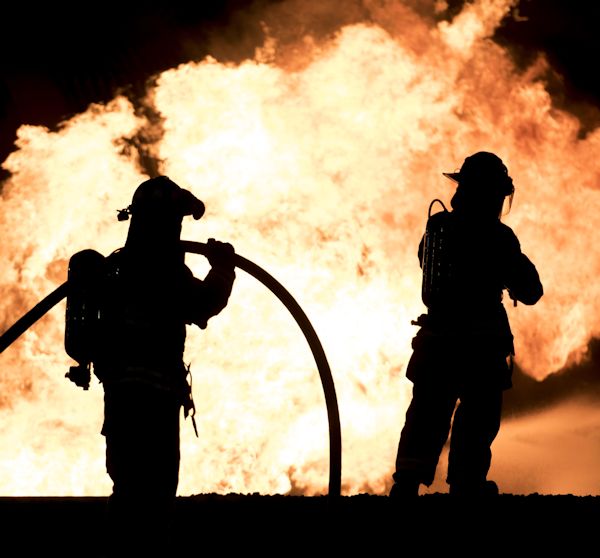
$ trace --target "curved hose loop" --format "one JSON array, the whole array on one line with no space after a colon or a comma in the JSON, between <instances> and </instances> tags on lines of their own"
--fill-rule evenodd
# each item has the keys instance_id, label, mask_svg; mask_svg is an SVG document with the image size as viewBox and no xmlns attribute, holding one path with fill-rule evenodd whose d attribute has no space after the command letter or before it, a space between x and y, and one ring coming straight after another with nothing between
<instances>
[{"instance_id":1,"label":"curved hose loop","mask_svg":"<svg viewBox=\"0 0 600 558\"><path fill-rule=\"evenodd\" d=\"M269 289L286 307L295 319L307 340L315 359L320 376L324 392L329 424L330 453L329 488L329 496L341 496L341 432L339 412L334 384L329 365L320 341L310 321L300 306L288 291L273 277L262 268L242 256L235 254L235 265L254 277ZM65 282L43 299L0 336L0 354L7 348L23 333L64 298L68 292L68 282ZM207 248L206 244L192 241L180 241L185 251L206 256Z\"/></svg>"},{"instance_id":2,"label":"curved hose loop","mask_svg":"<svg viewBox=\"0 0 600 558\"><path fill-rule=\"evenodd\" d=\"M341 431L339 411L334 383L329 365L321 343L309 319L292 295L272 276L259 266L236 253L235 258L235 265L254 277L269 289L285 306L295 319L303 333L309 345L315 359L323 388L327 410L329 425L330 457L329 484L329 496L340 496L341 492ZM191 241L180 241L185 251L206 256L207 252L207 244Z\"/></svg>"}]
</instances>

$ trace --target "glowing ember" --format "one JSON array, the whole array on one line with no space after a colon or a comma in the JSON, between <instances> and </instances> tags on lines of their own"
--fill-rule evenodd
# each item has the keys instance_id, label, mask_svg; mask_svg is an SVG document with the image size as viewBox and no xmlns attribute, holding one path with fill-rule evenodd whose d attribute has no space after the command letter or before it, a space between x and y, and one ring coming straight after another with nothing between
<instances>
[{"instance_id":1,"label":"glowing ember","mask_svg":"<svg viewBox=\"0 0 600 558\"><path fill-rule=\"evenodd\" d=\"M224 65L211 58L162 73L145 101L163 116L159 134L121 97L106 106L94 106L53 132L39 127L21 126L16 150L3 164L13 175L3 185L0 209L3 265L0 271L0 291L5 302L2 331L65 279L69 256L88 247L106 254L125 243L126 226L116 221L116 209L128 206L134 188L145 178L126 139L152 132L154 154L163 161L161 171L205 201L208 211L202 222L185 222L182 239L204 241L211 236L228 242L279 279L297 299L315 326L332 368L340 406L343 441L343 493L385 491L411 390L403 375L415 329L409 323L423 311L416 251L431 198L451 199L452 187L440 172L454 170L468 154L480 150L494 151L505 161L516 184L515 208L506 219L538 267L547 294L535 308L509 307L519 366L538 379L584 357L589 340L600 333L599 234L595 225L600 206L599 129L580 140L576 119L553 108L542 81L543 61L520 75L504 50L487 39L513 2L484 0L472 4L452 22L435 25L411 12L405 34L402 20L345 26L328 42L303 41L301 65L276 64L265 49L241 65ZM195 438L190 424L183 425L180 495L203 492L322 493L327 491L328 451L327 419L319 377L303 336L283 307L259 283L240 272L228 308L210 323L206 332L189 329L186 358L192 365L200 438ZM100 434L102 391L97 383L85 393L63 378L71 362L63 351L64 309L61 305L3 354L0 382L0 493L7 495L90 495L110 493ZM206 263L196 255L187 262L202 277ZM270 38L267 46L276 54L278 43Z\"/></svg>"}]
</instances>

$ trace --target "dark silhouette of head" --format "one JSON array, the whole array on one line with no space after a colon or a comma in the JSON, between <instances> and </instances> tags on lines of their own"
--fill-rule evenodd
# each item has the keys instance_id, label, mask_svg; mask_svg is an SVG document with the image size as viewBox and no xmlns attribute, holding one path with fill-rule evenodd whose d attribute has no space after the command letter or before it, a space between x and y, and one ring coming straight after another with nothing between
<instances>
[{"instance_id":1,"label":"dark silhouette of head","mask_svg":"<svg viewBox=\"0 0 600 558\"><path fill-rule=\"evenodd\" d=\"M201 218L205 210L204 204L190 192L180 187L166 176L159 176L145 181L139 185L133 196L131 205L126 209L119 212L119 219L126 219L131 215L131 220L126 243L127 248L156 250L170 249L177 244L180 238L183 216L191 215L196 220Z\"/></svg>"},{"instance_id":2,"label":"dark silhouette of head","mask_svg":"<svg viewBox=\"0 0 600 558\"><path fill-rule=\"evenodd\" d=\"M479 217L485 219L500 218L505 197L509 197L511 204L514 191L512 178L508 175L508 170L500 158L493 153L481 151L466 158L458 172L442 174L459 184L450 204L455 211L474 217Z\"/></svg>"}]
</instances>

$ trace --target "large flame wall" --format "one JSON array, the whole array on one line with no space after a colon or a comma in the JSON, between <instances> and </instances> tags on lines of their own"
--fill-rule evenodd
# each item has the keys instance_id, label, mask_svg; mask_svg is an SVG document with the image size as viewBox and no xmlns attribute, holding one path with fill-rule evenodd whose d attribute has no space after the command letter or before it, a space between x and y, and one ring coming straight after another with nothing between
<instances>
[{"instance_id":1,"label":"large flame wall","mask_svg":"<svg viewBox=\"0 0 600 558\"><path fill-rule=\"evenodd\" d=\"M233 65L210 59L180 66L158 76L144 103L160 114L160 123L149 123L124 97L94 107L62 124L58 131L24 125L18 132L17 148L3 164L12 175L2 186L0 291L4 300L3 330L65 279L69 256L88 247L106 254L123 244L127 226L116 221L116 210L128 205L134 188L144 179L131 138L144 137L167 175L205 200L208 210L203 221L185 223L182 238L200 241L213 237L233 243L239 253L261 265L281 281L297 299L315 326L331 365L339 401L343 436L343 492L383 493L389 483L398 437L411 391L403 375L415 329L409 322L422 312L417 247L432 198L450 199L453 187L440 173L456 169L468 154L482 149L496 152L506 163L517 187L514 208L506 219L539 269L547 293L537 307L509 307L520 368L539 379L585 357L587 343L600 331L599 240L595 222L600 204L600 175L595 164L600 141L598 130L580 139L578 120L554 108L543 84L543 59L524 73L517 72L507 52L488 39L512 2L484 0L470 4L453 21L434 24L399 3L386 24L360 23L345 26L332 38L302 42L302 63L287 65L277 61L277 42L272 38L255 59ZM321 493L327 491L328 459L327 415L315 363L298 327L272 295L240 270L229 306L202 332L189 329L186 359L192 365L199 434L196 440L191 424L184 424L180 493L216 492ZM3 354L0 381L0 494L106 494L111 490L103 463L102 388L96 383L85 393L63 378L70 362L63 349L64 305L51 312ZM193 255L187 262L200 277L208 269L202 258Z\"/></svg>"}]
</instances>

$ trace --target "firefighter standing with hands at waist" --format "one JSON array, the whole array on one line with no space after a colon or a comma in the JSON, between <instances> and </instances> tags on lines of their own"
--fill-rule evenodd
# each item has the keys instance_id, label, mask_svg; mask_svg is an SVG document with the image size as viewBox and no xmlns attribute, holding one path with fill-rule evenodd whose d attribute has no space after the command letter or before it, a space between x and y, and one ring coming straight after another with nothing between
<instances>
[{"instance_id":1,"label":"firefighter standing with hands at waist","mask_svg":"<svg viewBox=\"0 0 600 558\"><path fill-rule=\"evenodd\" d=\"M131 551L157 553L165 542L178 484L180 454L179 425L181 408L186 416L194 411L188 379L189 371L183 361L187 324L195 324L204 330L209 319L221 312L227 304L234 280L234 250L231 245L210 239L207 244L210 270L204 280L196 279L185 263L180 237L183 216L191 215L198 220L204 212L204 203L163 175L143 182L135 192L130 206L119 214L119 220L131 218L126 244L107 258L102 290L100 338L103 346L94 360L94 371L104 386L104 421L102 432L106 440L106 466L113 483L113 491L109 499L108 528L114 555Z\"/></svg>"},{"instance_id":2,"label":"firefighter standing with hands at waist","mask_svg":"<svg viewBox=\"0 0 600 558\"><path fill-rule=\"evenodd\" d=\"M412 343L413 353L407 368L407 378L413 382L413 395L401 433L390 497L417 497L420 484L431 485L441 452L451 430L447 480L452 495L469 496L498 494L498 487L487 476L491 463L491 445L500 428L503 391L511 387L513 339L502 297L505 288L513 301L534 305L544 293L535 265L522 252L516 234L500 220L505 199L512 201L514 187L505 165L494 153L478 152L466 158L459 172L443 174L459 184L451 201L452 211L441 211L430 215L425 234L419 246L419 258L423 271L423 299L428 311L415 322L420 328Z\"/></svg>"}]
</instances>

